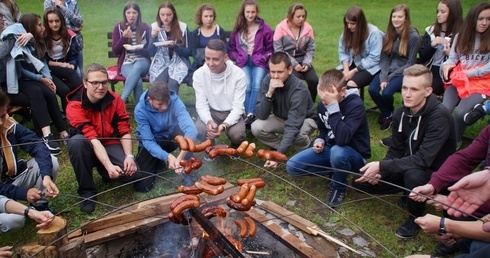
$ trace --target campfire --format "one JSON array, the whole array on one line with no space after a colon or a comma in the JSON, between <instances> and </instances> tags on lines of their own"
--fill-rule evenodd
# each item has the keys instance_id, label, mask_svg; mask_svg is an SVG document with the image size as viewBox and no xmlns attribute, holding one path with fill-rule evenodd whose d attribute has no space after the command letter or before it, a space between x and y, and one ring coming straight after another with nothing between
<instances>
[{"instance_id":1,"label":"campfire","mask_svg":"<svg viewBox=\"0 0 490 258\"><path fill-rule=\"evenodd\" d=\"M281 207L270 202L266 202L253 206L247 211L238 211L229 207L226 203L230 201L229 197L239 193L242 186L236 187L226 182L223 193L215 195L203 193L199 194L201 206L189 208L182 212L184 222L178 224L169 221L169 216L172 212L171 206L176 199L182 198L183 194L177 194L161 197L131 205L113 214L84 225L78 230L69 234L67 243L58 249L58 257L337 257L336 247L324 238L305 235L306 240L302 240L271 220L269 215L263 211L275 209L274 215L278 216L289 217L299 216L289 211L284 214L277 214ZM250 229L250 220L256 226ZM53 253L52 247L49 252Z\"/></svg>"}]
</instances>

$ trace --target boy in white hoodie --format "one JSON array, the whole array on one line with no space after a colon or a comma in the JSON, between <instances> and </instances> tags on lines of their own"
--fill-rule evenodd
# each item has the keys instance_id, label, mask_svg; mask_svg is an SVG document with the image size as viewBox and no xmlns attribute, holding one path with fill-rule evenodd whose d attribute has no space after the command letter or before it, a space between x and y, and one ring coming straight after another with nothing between
<instances>
[{"instance_id":1,"label":"boy in white hoodie","mask_svg":"<svg viewBox=\"0 0 490 258\"><path fill-rule=\"evenodd\" d=\"M238 147L240 143L244 140L246 133L245 125L243 120L246 83L245 73L228 59L226 44L220 40L216 39L209 41L205 49L205 64L194 73L193 78L193 85L195 90L196 102L196 108L199 118L196 123L198 131L198 138L203 140L206 138L213 139L218 138L224 131L231 142L231 147Z\"/></svg>"}]
</instances>

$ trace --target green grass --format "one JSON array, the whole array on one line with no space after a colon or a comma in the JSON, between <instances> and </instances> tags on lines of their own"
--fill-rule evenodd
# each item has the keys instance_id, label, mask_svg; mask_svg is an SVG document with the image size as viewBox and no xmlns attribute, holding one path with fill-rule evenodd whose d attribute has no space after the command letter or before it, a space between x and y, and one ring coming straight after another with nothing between
<instances>
[{"instance_id":1,"label":"green grass","mask_svg":"<svg viewBox=\"0 0 490 258\"><path fill-rule=\"evenodd\" d=\"M307 177L292 178L287 174L282 166L271 172L261 168L263 161L254 158L248 163L238 160L222 158L210 163L205 162L200 170L195 172L196 176L207 173L224 176L232 183L236 178L262 176L268 183L267 187L259 191L257 197L264 200L270 200L284 206L287 200L297 200L296 206L288 208L313 221L329 232L352 245L351 240L341 236L335 232L347 226L372 243L368 248L372 250L380 257L388 257L393 256L380 245L383 245L398 257L414 253L429 253L433 251L436 242L434 238L421 232L416 238L404 241L395 236L394 232L407 216L406 212L396 208L397 195L385 198L389 204L374 198L362 200L368 196L349 190L346 202L334 213L314 199L313 196L324 202L329 192L325 187L326 179ZM385 31L391 8L401 2L392 0L322 1L303 1L308 10L308 20L314 28L316 45L315 68L319 74L338 65L337 45L339 36L342 30L342 17L349 6L356 4L364 8L368 21ZM79 2L82 14L85 22L83 32L85 43L84 56L85 65L94 62L108 66L116 64L116 60L107 58L107 44L106 33L112 30L114 25L122 19L122 10L125 0L105 1L84 0ZM73 229L86 222L95 219L113 209L99 204L94 214L89 216L79 211L76 195L77 184L65 147L63 153L60 157L60 173L57 183L61 191L59 197L51 201L52 207L68 220L69 228ZM100 192L110 191L100 196L99 201L114 206L120 206L130 203L176 192L175 185L180 183L181 178L173 173L164 173L155 188L151 192L143 194L134 192L130 186L109 191L120 184L103 184L99 176L94 176ZM413 23L420 33L435 20L436 1L407 0ZM273 28L284 18L288 7L293 1L269 0L260 2L260 15ZM227 30L232 28L239 5L237 0L209 1L217 8L217 22ZM10 234L1 234L0 247L9 244L17 247L34 240L35 231L33 222L29 221L22 231ZM376 122L377 114L368 113L371 131L372 160L382 159L387 150L379 144L379 139L389 136L387 132L380 131ZM186 22L192 31L196 26L192 21L195 9L202 1L183 1L174 1L180 20ZM150 23L154 21L158 6L162 1L146 0L140 2L144 22ZM17 0L23 13L34 12L41 14L43 1L37 0ZM181 86L180 96L185 103L191 105L195 102L194 93L191 87ZM485 121L467 129L466 135L474 138L485 125ZM465 14L476 0L464 0L463 5ZM366 91L366 107L374 106ZM335 222L337 226L331 227L322 226L327 222ZM250 134L246 137L249 141L256 142ZM396 105L402 104L397 93ZM117 91L121 92L122 84L117 84ZM306 194L298 189L303 189L312 195ZM381 243L377 244L367 234ZM431 207L428 212L435 212ZM190 110L194 115L196 110ZM362 233L360 229L368 233Z\"/></svg>"}]
</instances>

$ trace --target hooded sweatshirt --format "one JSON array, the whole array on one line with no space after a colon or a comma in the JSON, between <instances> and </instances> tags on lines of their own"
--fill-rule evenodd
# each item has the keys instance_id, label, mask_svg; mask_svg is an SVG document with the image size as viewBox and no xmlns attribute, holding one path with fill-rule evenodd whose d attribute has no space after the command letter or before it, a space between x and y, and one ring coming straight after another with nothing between
<instances>
[{"instance_id":1,"label":"hooded sweatshirt","mask_svg":"<svg viewBox=\"0 0 490 258\"><path fill-rule=\"evenodd\" d=\"M311 26L308 22L304 22L303 26L300 29L300 35L296 38L290 28L288 24L288 19L283 19L276 27L274 32L273 39L274 52L283 52L287 53L290 58L293 67L299 64L306 65L311 67L313 61L315 49L315 44L313 30Z\"/></svg>"},{"instance_id":2,"label":"hooded sweatshirt","mask_svg":"<svg viewBox=\"0 0 490 258\"><path fill-rule=\"evenodd\" d=\"M244 105L246 85L246 80L245 73L238 66L234 65L232 61L228 60L226 63L226 70L220 74L212 73L206 63L193 74L193 83L196 99L196 109L201 121L205 124L212 119L210 110L221 111L228 111L230 112L226 119L222 122L227 124L230 126L236 124L244 112Z\"/></svg>"},{"instance_id":3,"label":"hooded sweatshirt","mask_svg":"<svg viewBox=\"0 0 490 258\"><path fill-rule=\"evenodd\" d=\"M412 114L410 109L403 106L398 108L393 115L392 143L384 159L380 161L380 173L382 178L391 173L402 173L412 169L428 169L435 171L439 169L444 162L456 149L456 139L453 119L451 114L437 99L435 95L431 94L427 99L425 104L418 113Z\"/></svg>"},{"instance_id":4,"label":"hooded sweatshirt","mask_svg":"<svg viewBox=\"0 0 490 258\"><path fill-rule=\"evenodd\" d=\"M276 88L270 101L266 96L270 84L271 76L267 74L262 83L260 92L257 98L256 109L256 115L258 119L266 120L272 112L277 117L285 120L284 131L282 139L277 150L282 153L286 153L289 148L300 131L306 118L316 119L315 107L307 88L300 79L293 75L289 75L282 88Z\"/></svg>"},{"instance_id":5,"label":"hooded sweatshirt","mask_svg":"<svg viewBox=\"0 0 490 258\"><path fill-rule=\"evenodd\" d=\"M154 157L166 162L168 157L168 152L162 149L158 143L162 140L165 140L171 138L175 130L181 129L185 137L189 137L195 140L198 134L197 130L184 104L174 91L170 91L170 100L167 109L162 112L155 110L147 99L148 91L145 91L142 95L138 103L135 108L134 114L135 120L137 124L136 135L139 140L139 146L143 147Z\"/></svg>"},{"instance_id":6,"label":"hooded sweatshirt","mask_svg":"<svg viewBox=\"0 0 490 258\"><path fill-rule=\"evenodd\" d=\"M347 91L342 101L332 103L326 106L320 101L318 104L318 111L317 124L320 132L318 138L331 145L348 146L352 148L362 155L363 158L367 159L371 157L370 140L370 136L364 103L357 93L357 88L356 91Z\"/></svg>"}]
</instances>

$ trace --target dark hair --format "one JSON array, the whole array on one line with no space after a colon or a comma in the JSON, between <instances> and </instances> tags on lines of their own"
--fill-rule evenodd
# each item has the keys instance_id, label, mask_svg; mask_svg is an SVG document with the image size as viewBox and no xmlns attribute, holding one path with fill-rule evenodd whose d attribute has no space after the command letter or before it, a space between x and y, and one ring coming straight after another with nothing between
<instances>
[{"instance_id":1,"label":"dark hair","mask_svg":"<svg viewBox=\"0 0 490 258\"><path fill-rule=\"evenodd\" d=\"M107 71L105 67L101 65L96 63L91 63L93 64L90 64L83 69L83 79L86 81L88 78L88 74L92 72L101 72L106 74L107 75L108 75Z\"/></svg>"},{"instance_id":2,"label":"dark hair","mask_svg":"<svg viewBox=\"0 0 490 258\"><path fill-rule=\"evenodd\" d=\"M383 50L387 53L391 53L395 41L398 36L397 32L392 23L391 18L394 12L404 11L405 15L406 21L403 26L403 28L400 34L400 42L398 52L399 56L403 57L408 55L408 46L410 35L411 22L410 17L410 12L408 7L403 4L399 4L394 7L391 12L389 18L387 30L383 42Z\"/></svg>"},{"instance_id":3,"label":"dark hair","mask_svg":"<svg viewBox=\"0 0 490 258\"><path fill-rule=\"evenodd\" d=\"M289 7L287 14L287 18L290 22L293 19L294 15L294 13L298 10L304 10L305 12L305 21L307 16L307 11L303 4L299 3L295 3Z\"/></svg>"},{"instance_id":4,"label":"dark hair","mask_svg":"<svg viewBox=\"0 0 490 258\"><path fill-rule=\"evenodd\" d=\"M166 82L160 81L156 81L152 83L151 82L148 88L148 93L147 95L150 99L160 101L167 103L169 102L170 98L170 91Z\"/></svg>"},{"instance_id":5,"label":"dark hair","mask_svg":"<svg viewBox=\"0 0 490 258\"><path fill-rule=\"evenodd\" d=\"M0 107L4 107L9 105L9 100L10 102L8 95L2 90L0 90Z\"/></svg>"},{"instance_id":6,"label":"dark hair","mask_svg":"<svg viewBox=\"0 0 490 258\"><path fill-rule=\"evenodd\" d=\"M141 39L144 32L143 28L142 27L142 18L141 11L139 6L136 2L130 1L124 5L123 12L123 21L121 25L122 30L123 30L127 29L128 25L128 21L127 21L125 13L128 9L132 8L138 12L138 16L136 22L136 24L131 25L131 30L135 30L136 32L136 38L137 44L141 44ZM131 43L131 39L127 39L127 43Z\"/></svg>"},{"instance_id":7,"label":"dark hair","mask_svg":"<svg viewBox=\"0 0 490 258\"><path fill-rule=\"evenodd\" d=\"M209 10L213 12L214 19L212 20L215 21L216 19L216 11L214 7L211 4L207 3L203 3L205 4L201 4L196 10L194 17L194 21L198 26L202 26L203 25L202 20L202 15L204 11Z\"/></svg>"},{"instance_id":8,"label":"dark hair","mask_svg":"<svg viewBox=\"0 0 490 258\"><path fill-rule=\"evenodd\" d=\"M250 5L254 5L256 9L258 16L259 11L259 7L257 2L254 0L243 0L243 1L239 9L234 27L234 32L241 34L247 35L248 31L247 21L244 14L246 6Z\"/></svg>"},{"instance_id":9,"label":"dark hair","mask_svg":"<svg viewBox=\"0 0 490 258\"><path fill-rule=\"evenodd\" d=\"M485 32L483 32L480 38L480 44L478 49L474 49L475 47L476 33L476 26L478 18L481 12L485 10L490 9L490 3L481 2L474 5L469 11L460 29L457 39L455 43L455 52L466 55L468 55L476 51L480 52L480 54L485 54L490 52L490 29L487 28Z\"/></svg>"},{"instance_id":10,"label":"dark hair","mask_svg":"<svg viewBox=\"0 0 490 258\"><path fill-rule=\"evenodd\" d=\"M276 52L272 54L270 58L269 63L274 64L276 65L282 63L280 62L284 62L287 68L288 68L292 66L291 60L290 60L288 55L284 52Z\"/></svg>"},{"instance_id":11,"label":"dark hair","mask_svg":"<svg viewBox=\"0 0 490 258\"><path fill-rule=\"evenodd\" d=\"M213 39L209 40L206 46L206 48L210 49L211 50L220 51L224 54L223 55L227 54L227 47L225 43L225 42L220 39Z\"/></svg>"},{"instance_id":12,"label":"dark hair","mask_svg":"<svg viewBox=\"0 0 490 258\"><path fill-rule=\"evenodd\" d=\"M432 86L432 82L433 78L432 72L425 66L421 64L416 64L404 69L403 75L406 76L419 77L423 77L424 79L423 84L424 88L428 88Z\"/></svg>"},{"instance_id":13,"label":"dark hair","mask_svg":"<svg viewBox=\"0 0 490 258\"><path fill-rule=\"evenodd\" d=\"M365 42L369 35L368 24L364 13L362 9L357 6L351 6L347 11L345 15L343 20L344 24L343 35L343 43L345 51L353 50L353 55L358 55L364 50L365 46ZM353 32L350 31L347 24L347 20L356 23L356 30Z\"/></svg>"},{"instance_id":14,"label":"dark hair","mask_svg":"<svg viewBox=\"0 0 490 258\"><path fill-rule=\"evenodd\" d=\"M59 32L58 32L61 37L61 39L63 56L66 56L69 50L71 37L68 33L68 30L65 19L62 13L58 8L54 7L50 7L45 10L44 17L44 26L46 29L46 46L48 50L52 50L54 46L53 44L53 40L51 40L53 37L53 32L50 28L49 25L48 16L49 14L53 14L57 15L60 20L60 25Z\"/></svg>"},{"instance_id":15,"label":"dark hair","mask_svg":"<svg viewBox=\"0 0 490 258\"><path fill-rule=\"evenodd\" d=\"M4 1L0 1L6 6L10 13L14 22L18 22L19 21L19 17L17 17L18 11L19 13L19 8L15 1L16 0L2 0Z\"/></svg>"},{"instance_id":16,"label":"dark hair","mask_svg":"<svg viewBox=\"0 0 490 258\"><path fill-rule=\"evenodd\" d=\"M34 46L35 50L34 53L35 57L41 60L45 60L45 55L46 47L45 42L42 36L37 33L36 34L36 29L38 22L41 22L41 18L38 14L32 13L28 13L26 14L22 14L21 19L20 17L20 22L26 30L26 32L27 32L31 33L34 37Z\"/></svg>"},{"instance_id":17,"label":"dark hair","mask_svg":"<svg viewBox=\"0 0 490 258\"><path fill-rule=\"evenodd\" d=\"M447 6L449 10L449 14L447 18L446 25L445 35L449 36L450 35L455 35L458 31L462 23L463 12L461 2L458 0L440 0L440 4L441 3ZM437 23L437 17L435 23L433 24L434 28L434 36L440 36L442 31L442 24Z\"/></svg>"},{"instance_id":18,"label":"dark hair","mask_svg":"<svg viewBox=\"0 0 490 258\"><path fill-rule=\"evenodd\" d=\"M163 23L160 18L159 15L160 10L164 8L167 8L171 10L173 14L173 18L171 24L171 29L172 35L176 41L177 44L181 45L185 44L182 34L183 33L180 27L180 26L176 10L173 4L169 2L163 2L159 7L157 13L156 19L157 23L160 28L163 27Z\"/></svg>"},{"instance_id":19,"label":"dark hair","mask_svg":"<svg viewBox=\"0 0 490 258\"><path fill-rule=\"evenodd\" d=\"M318 86L320 88L325 88L331 85L331 84L335 85L338 91L347 86L347 83L342 72L336 69L331 69L326 71L321 75Z\"/></svg>"}]
</instances>

